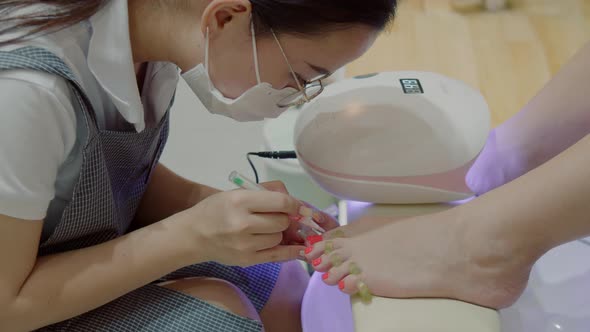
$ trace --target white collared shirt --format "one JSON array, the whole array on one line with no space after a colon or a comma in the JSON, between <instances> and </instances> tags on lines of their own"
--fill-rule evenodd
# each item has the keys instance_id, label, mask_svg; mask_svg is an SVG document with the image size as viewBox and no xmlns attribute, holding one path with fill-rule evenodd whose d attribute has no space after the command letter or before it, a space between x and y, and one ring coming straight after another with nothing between
<instances>
[{"instance_id":1,"label":"white collared shirt","mask_svg":"<svg viewBox=\"0 0 590 332\"><path fill-rule=\"evenodd\" d=\"M49 203L55 196L68 200L72 192L80 170L80 151L75 148L77 140L75 107L66 82L61 78L44 73L27 70L0 71L0 214L22 219L37 220L46 218ZM80 81L92 104L100 127L109 130L121 130L132 125L139 132L158 123L166 111L178 83L179 69L171 63L149 63L141 95L138 90L130 42L127 1L113 0L88 20L58 32L30 40L20 44L1 47L0 51L6 51L28 45L46 48L63 59Z\"/></svg>"}]
</instances>

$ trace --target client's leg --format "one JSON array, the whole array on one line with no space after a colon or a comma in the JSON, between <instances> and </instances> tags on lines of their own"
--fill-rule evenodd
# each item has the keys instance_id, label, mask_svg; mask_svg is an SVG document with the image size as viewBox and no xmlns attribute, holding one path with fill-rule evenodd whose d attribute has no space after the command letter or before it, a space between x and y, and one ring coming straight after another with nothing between
<instances>
[{"instance_id":1,"label":"client's leg","mask_svg":"<svg viewBox=\"0 0 590 332\"><path fill-rule=\"evenodd\" d=\"M587 90L590 85L590 44L587 44L518 114L492 131L484 149L466 177L466 181L470 188L477 194L482 194L511 181L546 162L577 142L590 132L590 95Z\"/></svg>"}]
</instances>

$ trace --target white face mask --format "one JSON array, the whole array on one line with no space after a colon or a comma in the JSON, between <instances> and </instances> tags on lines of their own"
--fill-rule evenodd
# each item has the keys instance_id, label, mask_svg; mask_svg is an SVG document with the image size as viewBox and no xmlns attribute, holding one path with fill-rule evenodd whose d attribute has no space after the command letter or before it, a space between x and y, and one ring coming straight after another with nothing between
<instances>
[{"instance_id":1,"label":"white face mask","mask_svg":"<svg viewBox=\"0 0 590 332\"><path fill-rule=\"evenodd\" d=\"M207 29L205 52L205 63L199 65L183 74L183 78L207 109L212 113L223 115L242 122L249 121L259 121L268 118L276 118L287 109L276 105L285 98L298 92L298 89L288 88L280 90L275 89L268 83L261 83L257 53L257 50L254 27L252 22L251 27L254 61L256 76L258 84L244 92L241 96L235 99L231 99L224 96L213 84L210 78L208 70L209 60L209 34Z\"/></svg>"}]
</instances>

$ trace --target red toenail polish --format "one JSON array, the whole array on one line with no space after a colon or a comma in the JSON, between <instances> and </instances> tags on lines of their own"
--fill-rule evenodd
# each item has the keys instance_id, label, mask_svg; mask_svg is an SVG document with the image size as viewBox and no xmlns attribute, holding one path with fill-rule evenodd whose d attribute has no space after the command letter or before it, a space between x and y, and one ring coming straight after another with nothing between
<instances>
[{"instance_id":1,"label":"red toenail polish","mask_svg":"<svg viewBox=\"0 0 590 332\"><path fill-rule=\"evenodd\" d=\"M323 236L321 235L312 235L314 236L309 236L307 237L307 241L312 245L316 244L315 243L323 241Z\"/></svg>"},{"instance_id":2,"label":"red toenail polish","mask_svg":"<svg viewBox=\"0 0 590 332\"><path fill-rule=\"evenodd\" d=\"M345 284L343 280L341 280L338 285L339 289L342 290L345 288Z\"/></svg>"},{"instance_id":3,"label":"red toenail polish","mask_svg":"<svg viewBox=\"0 0 590 332\"><path fill-rule=\"evenodd\" d=\"M313 246L309 246L311 247L307 247L305 250L305 254L310 254L313 250Z\"/></svg>"},{"instance_id":4,"label":"red toenail polish","mask_svg":"<svg viewBox=\"0 0 590 332\"><path fill-rule=\"evenodd\" d=\"M329 277L329 273L326 273L322 275L322 279L325 280L327 280Z\"/></svg>"},{"instance_id":5,"label":"red toenail polish","mask_svg":"<svg viewBox=\"0 0 590 332\"><path fill-rule=\"evenodd\" d=\"M319 266L317 265L321 264L322 260L321 257L318 258L312 261L312 265L315 266Z\"/></svg>"}]
</instances>

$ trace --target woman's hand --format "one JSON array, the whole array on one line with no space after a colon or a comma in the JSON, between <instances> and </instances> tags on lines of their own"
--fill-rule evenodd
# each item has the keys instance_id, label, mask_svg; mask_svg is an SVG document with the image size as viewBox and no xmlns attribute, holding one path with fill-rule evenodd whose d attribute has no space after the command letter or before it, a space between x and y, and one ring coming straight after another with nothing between
<instances>
[{"instance_id":1,"label":"woman's hand","mask_svg":"<svg viewBox=\"0 0 590 332\"><path fill-rule=\"evenodd\" d=\"M193 207L180 213L181 221L179 225L181 233L187 235L195 255L196 261L215 261L226 265L247 266L268 262L288 261L299 258L304 247L299 245L286 246L281 244L283 240L283 234L289 227L291 223L288 216L294 216L298 215L301 203L290 196L283 193L268 191L258 191L236 190L212 195Z\"/></svg>"},{"instance_id":2,"label":"woman's hand","mask_svg":"<svg viewBox=\"0 0 590 332\"><path fill-rule=\"evenodd\" d=\"M306 202L302 202L306 207L310 209L313 216L313 220L320 226L328 232L336 229L340 227L340 225L336 219L330 215L318 209L312 205ZM307 229L309 230L303 232L306 237L310 235L315 235L311 229Z\"/></svg>"},{"instance_id":3,"label":"woman's hand","mask_svg":"<svg viewBox=\"0 0 590 332\"><path fill-rule=\"evenodd\" d=\"M299 217L295 218L290 218L291 222L289 228L284 233L282 244L303 244L305 240L302 236L312 235L311 230L298 232L304 228L298 221ZM306 202L300 201L302 205L309 209L306 213L311 213L315 222L324 229L328 231L333 229L339 227L338 222L331 216L318 209ZM274 181L260 184L269 190L282 193L289 194L284 184L279 181Z\"/></svg>"}]
</instances>

